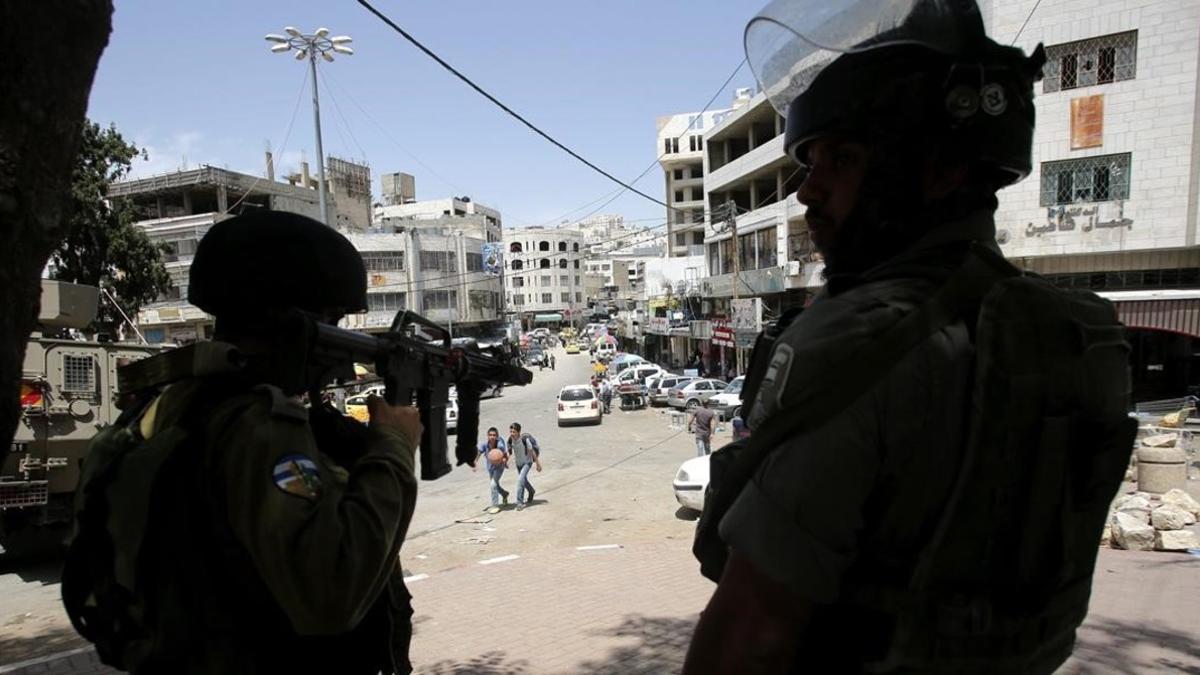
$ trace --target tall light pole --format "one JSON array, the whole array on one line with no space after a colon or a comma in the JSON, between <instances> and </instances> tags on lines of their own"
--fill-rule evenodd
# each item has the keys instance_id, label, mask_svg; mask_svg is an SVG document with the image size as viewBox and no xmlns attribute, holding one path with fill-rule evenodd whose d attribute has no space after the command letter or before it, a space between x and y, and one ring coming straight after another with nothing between
<instances>
[{"instance_id":1,"label":"tall light pole","mask_svg":"<svg viewBox=\"0 0 1200 675\"><path fill-rule=\"evenodd\" d=\"M334 60L333 52L346 55L353 55L353 49L347 46L353 39L348 36L327 37L330 31L323 27L317 29L314 34L304 34L295 28L290 26L284 28L286 35L272 34L265 35L266 40L273 43L271 52L282 53L296 51L295 60L309 59L312 81L312 94L318 168L319 205L322 223L329 224L326 196L326 182L319 109L319 98L316 68L318 55L329 63Z\"/></svg>"}]
</instances>

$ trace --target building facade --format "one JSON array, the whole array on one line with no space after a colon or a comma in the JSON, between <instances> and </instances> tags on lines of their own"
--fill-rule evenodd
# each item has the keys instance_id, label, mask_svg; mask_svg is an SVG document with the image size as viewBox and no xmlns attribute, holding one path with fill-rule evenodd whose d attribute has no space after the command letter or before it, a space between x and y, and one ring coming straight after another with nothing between
<instances>
[{"instance_id":1,"label":"building facade","mask_svg":"<svg viewBox=\"0 0 1200 675\"><path fill-rule=\"evenodd\" d=\"M388 205L377 205L374 212L376 223L386 231L395 231L403 229L419 229L449 233L461 231L468 235L478 237L490 242L499 242L502 238L502 220L500 211L473 201L468 197L445 198Z\"/></svg>"},{"instance_id":2,"label":"building facade","mask_svg":"<svg viewBox=\"0 0 1200 675\"><path fill-rule=\"evenodd\" d=\"M668 256L696 255L704 243L704 224L706 215L703 161L705 132L720 122L731 110L719 110L700 113L686 113L660 117L656 120L659 163L663 170L665 187L664 200L668 206L666 215L667 247ZM739 90L739 97L734 105L741 105L746 99L744 90Z\"/></svg>"},{"instance_id":3,"label":"building facade","mask_svg":"<svg viewBox=\"0 0 1200 675\"><path fill-rule=\"evenodd\" d=\"M504 241L504 270L505 298L509 314L527 328L537 325L562 325L579 323L588 308L588 300L583 263L586 255L583 232L572 228L533 228L506 231Z\"/></svg>"}]
</instances>

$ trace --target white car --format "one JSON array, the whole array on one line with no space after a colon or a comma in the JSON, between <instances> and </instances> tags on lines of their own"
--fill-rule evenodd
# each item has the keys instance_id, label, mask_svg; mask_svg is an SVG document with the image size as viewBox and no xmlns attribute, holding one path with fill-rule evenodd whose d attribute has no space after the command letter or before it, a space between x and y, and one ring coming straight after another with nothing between
<instances>
[{"instance_id":1,"label":"white car","mask_svg":"<svg viewBox=\"0 0 1200 675\"><path fill-rule=\"evenodd\" d=\"M602 423L602 412L599 401L589 385L569 385L561 389L557 399L557 422L560 427L572 423L592 423L598 425Z\"/></svg>"},{"instance_id":2,"label":"white car","mask_svg":"<svg viewBox=\"0 0 1200 675\"><path fill-rule=\"evenodd\" d=\"M731 381L721 392L708 399L705 403L706 407L718 413L726 420L730 420L734 417L740 416L742 404L742 389L745 377L741 376Z\"/></svg>"},{"instance_id":3,"label":"white car","mask_svg":"<svg viewBox=\"0 0 1200 675\"><path fill-rule=\"evenodd\" d=\"M459 413L458 405L455 398L450 398L446 407L446 426L448 433L456 433Z\"/></svg>"},{"instance_id":4,"label":"white car","mask_svg":"<svg viewBox=\"0 0 1200 675\"><path fill-rule=\"evenodd\" d=\"M673 482L673 488L677 501L684 507L698 512L703 511L705 494L709 479L709 465L710 455L705 455L685 461L678 470Z\"/></svg>"},{"instance_id":5,"label":"white car","mask_svg":"<svg viewBox=\"0 0 1200 675\"><path fill-rule=\"evenodd\" d=\"M647 384L647 378L660 376L664 373L663 369L656 365L650 364L639 364L625 369L618 373L613 380L614 386L632 382L637 382L643 384Z\"/></svg>"}]
</instances>

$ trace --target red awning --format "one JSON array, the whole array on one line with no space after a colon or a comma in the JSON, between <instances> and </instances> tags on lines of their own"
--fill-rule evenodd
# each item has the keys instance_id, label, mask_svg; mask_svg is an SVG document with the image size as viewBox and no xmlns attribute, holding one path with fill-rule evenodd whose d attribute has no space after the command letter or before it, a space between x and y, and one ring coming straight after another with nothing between
<instances>
[{"instance_id":1,"label":"red awning","mask_svg":"<svg viewBox=\"0 0 1200 675\"><path fill-rule=\"evenodd\" d=\"M1120 301L1115 302L1119 320L1129 328L1150 329L1178 333L1200 338L1200 298L1188 298L1184 299L1163 299Z\"/></svg>"}]
</instances>

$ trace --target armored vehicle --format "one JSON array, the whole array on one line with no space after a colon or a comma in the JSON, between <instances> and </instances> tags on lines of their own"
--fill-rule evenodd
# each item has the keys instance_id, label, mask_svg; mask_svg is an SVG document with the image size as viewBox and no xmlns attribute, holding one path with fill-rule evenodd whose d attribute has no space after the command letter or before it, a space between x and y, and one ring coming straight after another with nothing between
<instances>
[{"instance_id":1,"label":"armored vehicle","mask_svg":"<svg viewBox=\"0 0 1200 675\"><path fill-rule=\"evenodd\" d=\"M158 353L167 347L76 339L77 331L91 323L96 316L99 288L44 279L38 329L30 336L23 365L20 399L21 417L12 444L7 450L0 448L0 550L11 549L23 531L40 529L70 522L72 501L84 455L92 436L119 417L116 370L120 365Z\"/></svg>"}]
</instances>

